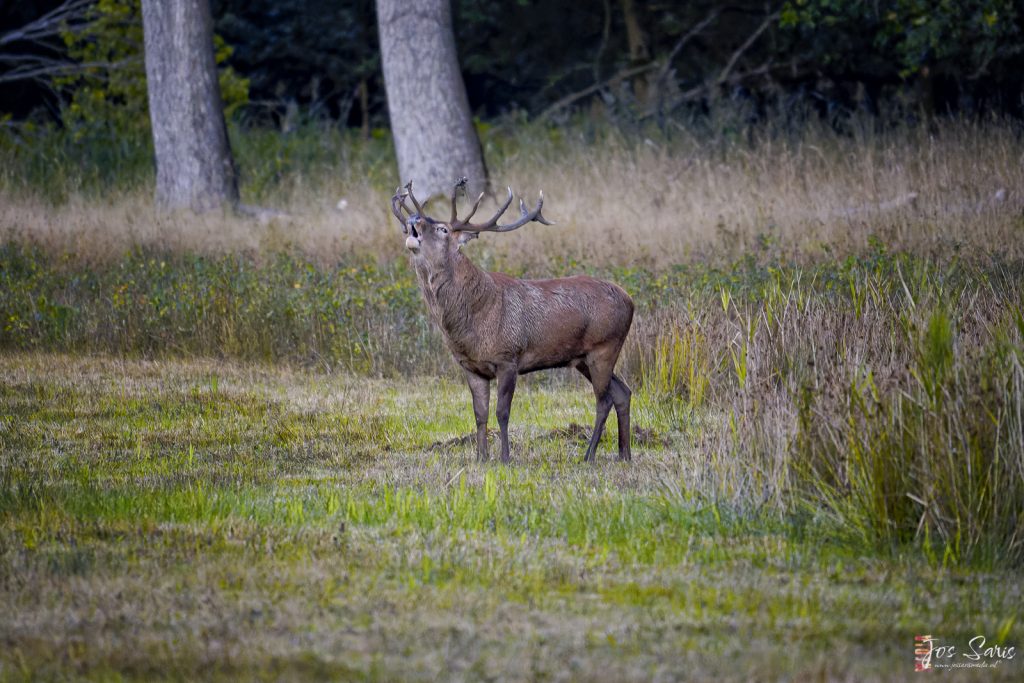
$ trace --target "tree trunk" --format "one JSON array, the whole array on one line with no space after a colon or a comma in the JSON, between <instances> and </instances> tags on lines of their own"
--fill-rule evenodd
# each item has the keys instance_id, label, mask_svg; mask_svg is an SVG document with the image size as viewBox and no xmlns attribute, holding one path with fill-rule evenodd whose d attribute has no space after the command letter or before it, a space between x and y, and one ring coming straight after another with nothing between
<instances>
[{"instance_id":1,"label":"tree trunk","mask_svg":"<svg viewBox=\"0 0 1024 683\"><path fill-rule=\"evenodd\" d=\"M642 27L635 5L634 0L620 0L626 29L630 60L630 66L635 67L650 61L650 53L647 43L647 39ZM646 104L648 93L647 73L636 76L633 82L634 93L638 103L642 105Z\"/></svg>"},{"instance_id":2,"label":"tree trunk","mask_svg":"<svg viewBox=\"0 0 1024 683\"><path fill-rule=\"evenodd\" d=\"M633 65L648 61L650 57L646 36L641 26L634 0L621 0L621 4L626 28L630 60Z\"/></svg>"},{"instance_id":3,"label":"tree trunk","mask_svg":"<svg viewBox=\"0 0 1024 683\"><path fill-rule=\"evenodd\" d=\"M236 203L238 198L237 182L227 136L213 47L212 19L208 0L142 0L147 88L157 167L156 201L164 208L187 208L202 211Z\"/></svg>"},{"instance_id":4,"label":"tree trunk","mask_svg":"<svg viewBox=\"0 0 1024 683\"><path fill-rule=\"evenodd\" d=\"M383 70L391 125L398 161L401 184L413 180L418 197L448 195L456 178L463 176L469 177L469 192L474 194L487 188L487 178L479 141L473 125L464 84L457 60L452 23L450 0L376 0Z\"/></svg>"},{"instance_id":5,"label":"tree trunk","mask_svg":"<svg viewBox=\"0 0 1024 683\"><path fill-rule=\"evenodd\" d=\"M361 137L365 140L369 140L371 136L369 104L369 88L367 78L361 79L358 87L361 121Z\"/></svg>"}]
</instances>

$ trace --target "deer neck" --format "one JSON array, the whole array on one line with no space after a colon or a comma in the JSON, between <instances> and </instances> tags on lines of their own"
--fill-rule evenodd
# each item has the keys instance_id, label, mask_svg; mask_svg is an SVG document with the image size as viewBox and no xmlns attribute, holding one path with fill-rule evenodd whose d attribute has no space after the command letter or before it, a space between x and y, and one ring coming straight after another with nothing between
<instances>
[{"instance_id":1,"label":"deer neck","mask_svg":"<svg viewBox=\"0 0 1024 683\"><path fill-rule=\"evenodd\" d=\"M446 268L433 268L425 264L416 268L419 284L432 317L445 335L450 345L461 347L473 334L475 318L484 314L499 297L493 280L459 251L454 251Z\"/></svg>"}]
</instances>

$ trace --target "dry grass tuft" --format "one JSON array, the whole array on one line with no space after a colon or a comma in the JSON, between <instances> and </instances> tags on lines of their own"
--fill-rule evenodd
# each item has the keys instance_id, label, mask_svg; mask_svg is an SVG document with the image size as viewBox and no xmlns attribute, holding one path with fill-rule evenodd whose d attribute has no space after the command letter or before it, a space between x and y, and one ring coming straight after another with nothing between
<instances>
[{"instance_id":1,"label":"dry grass tuft","mask_svg":"<svg viewBox=\"0 0 1024 683\"><path fill-rule=\"evenodd\" d=\"M909 670L909 644L922 627L958 644L979 633L1002 645L1019 644L1020 567L1024 564L1024 220L1024 141L1015 124L946 122L880 133L854 122L843 135L827 130L675 133L675 139L636 140L608 131L492 129L486 140L495 183L509 182L529 200L543 187L555 225L473 242L471 256L485 267L543 276L588 271L619 281L637 301L637 317L618 369L633 386L634 464L611 461L617 427L611 420L598 464L580 464L594 397L575 372L526 377L515 397L512 468L473 461L469 393L424 310L387 202L395 180L379 144L259 135L241 147L246 200L288 213L262 222L234 215L158 214L142 178L99 196L69 183L49 195L38 181L16 183L0 157L0 232L0 300L0 615L0 678L169 678L558 679L641 680L652 678L902 680ZM1016 680L1017 662L976 673Z\"/></svg>"},{"instance_id":2,"label":"dry grass tuft","mask_svg":"<svg viewBox=\"0 0 1024 683\"><path fill-rule=\"evenodd\" d=\"M844 254L862 251L875 237L893 248L932 252L956 249L985 252L992 244L1005 245L1004 256L1019 257L1024 205L1024 143L1017 124L945 122L876 134L866 123L843 135L813 125L796 134L767 130L744 137L704 139L686 132L671 140L633 139L608 131L596 142L581 131L534 129L512 133L493 132L487 143L495 186L509 184L529 201L543 188L549 217L559 224L550 228L532 225L513 236L487 237L470 248L478 260L498 266L539 268L569 259L590 266L640 264L656 267L698 260L727 260L762 251L801 261L827 251ZM326 262L354 252L390 259L404 255L387 202L397 180L366 155L353 155L348 162L294 170L253 203L268 202L288 215L263 221L235 215L161 215L155 211L146 189L109 194L100 200L73 192L58 206L8 182L0 190L0 231L27 236L55 251L101 259L137 246L202 253L265 252L291 247Z\"/></svg>"}]
</instances>

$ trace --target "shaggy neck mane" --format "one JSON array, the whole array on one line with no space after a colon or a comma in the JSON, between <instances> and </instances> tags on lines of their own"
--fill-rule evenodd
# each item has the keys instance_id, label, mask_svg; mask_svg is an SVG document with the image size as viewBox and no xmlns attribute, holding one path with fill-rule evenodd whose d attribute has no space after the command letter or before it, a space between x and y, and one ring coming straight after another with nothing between
<instances>
[{"instance_id":1,"label":"shaggy neck mane","mask_svg":"<svg viewBox=\"0 0 1024 683\"><path fill-rule=\"evenodd\" d=\"M488 309L487 305L496 295L496 286L488 275L462 254L460 249L451 254L451 268L436 268L424 264L416 269L420 287L435 322L440 326L450 341L458 343L472 332L472 314Z\"/></svg>"}]
</instances>

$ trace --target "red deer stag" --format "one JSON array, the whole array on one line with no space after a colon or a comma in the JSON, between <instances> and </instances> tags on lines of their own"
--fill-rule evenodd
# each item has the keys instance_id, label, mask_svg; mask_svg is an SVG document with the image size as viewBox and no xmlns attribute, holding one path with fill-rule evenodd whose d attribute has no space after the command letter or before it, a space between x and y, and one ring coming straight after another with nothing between
<instances>
[{"instance_id":1,"label":"red deer stag","mask_svg":"<svg viewBox=\"0 0 1024 683\"><path fill-rule=\"evenodd\" d=\"M519 280L504 274L483 271L462 254L460 247L483 232L510 232L532 221L551 225L542 215L543 193L532 211L520 199L521 217L507 225L497 223L514 198L510 187L504 205L488 220L479 224L468 223L481 203L482 193L464 220L457 217L456 198L466 179L458 180L451 196L451 219L445 223L427 216L412 192L412 182L392 196L392 211L402 226L423 297L457 362L466 371L477 428L477 457L485 461L488 456L487 438L490 380L496 379L498 393L496 414L500 429L502 462L509 462L508 420L518 374L566 366L575 368L592 383L596 399L596 420L584 459L593 460L611 407L615 407L619 428L618 442L619 460L630 460L630 388L612 371L631 326L634 308L630 295L615 284L584 276L542 280ZM405 204L406 197L412 201L415 211Z\"/></svg>"}]
</instances>

